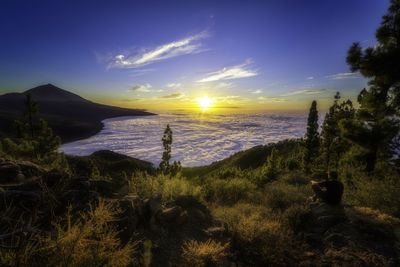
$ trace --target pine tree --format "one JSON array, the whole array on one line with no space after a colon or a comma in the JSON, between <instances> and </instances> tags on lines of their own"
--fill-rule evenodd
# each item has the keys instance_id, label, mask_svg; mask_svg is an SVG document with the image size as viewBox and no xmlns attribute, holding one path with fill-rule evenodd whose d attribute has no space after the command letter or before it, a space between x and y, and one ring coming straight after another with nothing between
<instances>
[{"instance_id":1,"label":"pine tree","mask_svg":"<svg viewBox=\"0 0 400 267\"><path fill-rule=\"evenodd\" d=\"M340 131L339 124L341 120L346 119L353 119L355 112L352 102L349 100L338 103L341 97L338 91L334 97L334 102L329 111L326 115L322 126L321 135L321 154L322 154L325 167L325 170L329 173L331 169L331 164L337 170L339 162L340 156L348 149L349 145L347 141L342 138Z\"/></svg>"},{"instance_id":2,"label":"pine tree","mask_svg":"<svg viewBox=\"0 0 400 267\"><path fill-rule=\"evenodd\" d=\"M15 121L15 125L17 126L19 141L18 143L23 147L31 148L33 154L32 156L39 160L47 159L51 161L57 153L57 150L61 143L60 137L54 135L52 130L44 119L38 117L38 107L36 102L32 98L30 94L27 94L25 102L25 109L23 115L21 119Z\"/></svg>"},{"instance_id":3,"label":"pine tree","mask_svg":"<svg viewBox=\"0 0 400 267\"><path fill-rule=\"evenodd\" d=\"M278 175L278 163L276 157L276 153L277 155L275 148L273 148L267 160L267 162L265 172L266 177L268 181L270 181L276 179Z\"/></svg>"},{"instance_id":4,"label":"pine tree","mask_svg":"<svg viewBox=\"0 0 400 267\"><path fill-rule=\"evenodd\" d=\"M378 158L389 159L393 153L391 149L394 138L399 133L400 97L400 0L392 0L388 12L383 18L380 26L376 32L376 36L378 43L373 47L362 49L359 43L354 43L348 51L347 62L350 66L352 72L358 71L365 77L369 79L369 87L361 91L359 95L358 100L360 107L356 114L355 120L344 120L341 125L343 135L352 142L364 150L362 158L366 165L366 170L371 173L374 169Z\"/></svg>"},{"instance_id":5,"label":"pine tree","mask_svg":"<svg viewBox=\"0 0 400 267\"><path fill-rule=\"evenodd\" d=\"M303 160L304 167L306 172L309 172L311 163L318 157L319 143L318 122L318 118L317 103L314 99L311 106L308 117L307 126L307 131L304 140L304 144L305 148Z\"/></svg>"},{"instance_id":6,"label":"pine tree","mask_svg":"<svg viewBox=\"0 0 400 267\"><path fill-rule=\"evenodd\" d=\"M61 143L61 140L59 136L54 135L52 130L48 125L48 123L44 120L39 118L39 122L36 140L37 144L36 149L37 156L41 158L48 158L53 156L57 153L57 149L58 149Z\"/></svg>"},{"instance_id":7,"label":"pine tree","mask_svg":"<svg viewBox=\"0 0 400 267\"><path fill-rule=\"evenodd\" d=\"M21 138L29 138L33 140L35 138L35 134L37 121L37 111L38 113L37 103L33 101L33 100L30 94L29 93L26 97L24 104L25 104L25 109L23 113L23 115L21 119L15 121L14 123L16 126L17 132L17 136Z\"/></svg>"},{"instance_id":8,"label":"pine tree","mask_svg":"<svg viewBox=\"0 0 400 267\"><path fill-rule=\"evenodd\" d=\"M164 148L161 161L159 165L161 172L165 174L170 172L170 165L169 161L171 158L171 148L173 140L172 135L172 131L168 123L167 126L164 132L163 139L162 137L163 150Z\"/></svg>"}]
</instances>

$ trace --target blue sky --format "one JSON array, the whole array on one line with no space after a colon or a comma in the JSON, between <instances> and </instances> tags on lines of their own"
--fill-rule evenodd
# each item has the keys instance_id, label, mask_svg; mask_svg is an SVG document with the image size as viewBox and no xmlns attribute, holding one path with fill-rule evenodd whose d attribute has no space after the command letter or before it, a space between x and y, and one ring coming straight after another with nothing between
<instances>
[{"instance_id":1,"label":"blue sky","mask_svg":"<svg viewBox=\"0 0 400 267\"><path fill-rule=\"evenodd\" d=\"M374 33L389 4L388 0L321 1L316 0L292 1L285 0L267 1L29 1L0 1L0 93L25 90L42 83L51 83L94 100L117 105L154 109L192 108L200 97L209 96L215 107L237 109L306 109L313 98L320 100L322 106L327 106L335 91L341 91L344 96L353 97L366 85L366 80L356 74L350 74L345 62L346 52L353 41L360 41L364 46L375 45Z\"/></svg>"}]
</instances>

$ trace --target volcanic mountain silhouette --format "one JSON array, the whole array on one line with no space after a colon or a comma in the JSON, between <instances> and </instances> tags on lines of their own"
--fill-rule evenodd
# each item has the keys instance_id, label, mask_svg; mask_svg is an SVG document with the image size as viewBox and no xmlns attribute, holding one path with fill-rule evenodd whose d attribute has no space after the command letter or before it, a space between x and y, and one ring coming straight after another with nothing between
<instances>
[{"instance_id":1,"label":"volcanic mountain silhouette","mask_svg":"<svg viewBox=\"0 0 400 267\"><path fill-rule=\"evenodd\" d=\"M66 142L88 137L100 131L102 127L101 121L108 118L123 116L144 115L155 115L140 109L131 109L99 104L83 98L78 95L57 87L51 84L47 84L33 88L21 93L8 93L0 96L0 133L11 133L14 120L22 115L25 108L24 103L26 95L30 94L32 98L38 105L39 116L47 120L55 133L61 137L63 142Z\"/></svg>"}]
</instances>

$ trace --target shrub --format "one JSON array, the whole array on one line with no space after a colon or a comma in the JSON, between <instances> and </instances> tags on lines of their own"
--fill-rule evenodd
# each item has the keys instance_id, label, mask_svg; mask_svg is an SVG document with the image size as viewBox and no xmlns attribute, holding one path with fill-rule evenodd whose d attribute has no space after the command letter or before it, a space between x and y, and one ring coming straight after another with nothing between
<instances>
[{"instance_id":1,"label":"shrub","mask_svg":"<svg viewBox=\"0 0 400 267\"><path fill-rule=\"evenodd\" d=\"M244 200L249 198L256 190L256 186L250 181L246 179L240 178L235 178L231 179L207 179L205 184L203 186L203 193L206 199L210 201L214 201L224 203L235 203L240 200Z\"/></svg>"},{"instance_id":2,"label":"shrub","mask_svg":"<svg viewBox=\"0 0 400 267\"><path fill-rule=\"evenodd\" d=\"M303 205L294 205L286 209L282 215L282 221L285 226L291 231L295 233L297 233L305 229L309 224L311 222L312 216L310 209L306 207Z\"/></svg>"},{"instance_id":3,"label":"shrub","mask_svg":"<svg viewBox=\"0 0 400 267\"><path fill-rule=\"evenodd\" d=\"M246 266L274 265L278 265L285 260L284 251L288 249L288 234L282 227L278 216L268 211L265 207L256 205L240 203L230 207L218 207L213 210L214 215L228 226L228 230L232 232L233 236L232 244L232 248L237 254L240 260Z\"/></svg>"},{"instance_id":4,"label":"shrub","mask_svg":"<svg viewBox=\"0 0 400 267\"><path fill-rule=\"evenodd\" d=\"M204 266L225 266L227 261L227 256L228 244L222 244L213 240L209 239L204 242L200 242L193 240L187 241L183 246L183 260L187 266L193 266L197 267Z\"/></svg>"},{"instance_id":5,"label":"shrub","mask_svg":"<svg viewBox=\"0 0 400 267\"><path fill-rule=\"evenodd\" d=\"M166 176L162 175L156 176L149 175L144 172L137 172L132 175L130 185L130 191L142 197L149 197L153 196L157 194L161 195L164 199L169 200L177 198L178 196L187 195L196 197L200 197L201 193L201 187L195 184L191 181L185 178L178 175L173 177Z\"/></svg>"},{"instance_id":6,"label":"shrub","mask_svg":"<svg viewBox=\"0 0 400 267\"><path fill-rule=\"evenodd\" d=\"M301 161L295 158L291 158L286 161L286 166L287 170L291 171L300 169L301 167Z\"/></svg>"},{"instance_id":7,"label":"shrub","mask_svg":"<svg viewBox=\"0 0 400 267\"><path fill-rule=\"evenodd\" d=\"M283 175L281 179L288 184L293 185L305 185L309 184L310 180L305 176L303 172L297 171L292 171Z\"/></svg>"},{"instance_id":8,"label":"shrub","mask_svg":"<svg viewBox=\"0 0 400 267\"><path fill-rule=\"evenodd\" d=\"M241 177L243 176L243 173L239 168L235 167L225 167L220 169L212 176L214 176L220 179L229 179Z\"/></svg>"},{"instance_id":9,"label":"shrub","mask_svg":"<svg viewBox=\"0 0 400 267\"><path fill-rule=\"evenodd\" d=\"M289 207L295 204L299 204L304 203L307 197L308 189L307 191L308 186L294 186L277 182L276 182L269 185L265 190L264 200L267 206L271 209L275 211L283 211Z\"/></svg>"},{"instance_id":10,"label":"shrub","mask_svg":"<svg viewBox=\"0 0 400 267\"><path fill-rule=\"evenodd\" d=\"M400 181L396 175L389 175L388 176L380 179L379 180L374 177L362 177L364 176L353 177L352 182L352 187L345 191L344 200L350 204L361 206L367 206L398 217L400 216L400 198L398 197L400 188Z\"/></svg>"},{"instance_id":11,"label":"shrub","mask_svg":"<svg viewBox=\"0 0 400 267\"><path fill-rule=\"evenodd\" d=\"M56 230L55 237L49 237L45 242L43 247L44 253L48 255L50 265L55 266L127 266L134 263L133 256L135 252L136 243L129 242L123 246L117 235L118 233L110 223L115 219L117 211L110 204L106 204L104 201L100 201L98 206L86 213L82 214L81 219L72 225L70 217L67 217L67 226L66 230L61 224L56 224Z\"/></svg>"}]
</instances>

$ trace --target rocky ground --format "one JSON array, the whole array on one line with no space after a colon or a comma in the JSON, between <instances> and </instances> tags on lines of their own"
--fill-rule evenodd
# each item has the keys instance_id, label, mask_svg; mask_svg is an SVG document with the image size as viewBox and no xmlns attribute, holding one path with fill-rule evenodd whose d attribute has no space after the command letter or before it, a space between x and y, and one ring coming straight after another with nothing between
<instances>
[{"instance_id":1,"label":"rocky ground","mask_svg":"<svg viewBox=\"0 0 400 267\"><path fill-rule=\"evenodd\" d=\"M116 204L119 208L118 218L115 222L120 232L120 238L125 242L132 239L141 240L141 250L151 249L152 266L165 266L166 262L181 265L182 244L188 240L206 241L210 239L229 244L232 242L232 235L222 223L214 219L206 205L193 197L182 196L172 201L163 202L160 196L155 195L151 199L129 194L129 184L125 181L91 180L83 176L73 176L63 173L47 170L31 162L20 162L0 161L0 208L2 215L0 219L0 243L3 248L9 245L15 234L33 231L50 231L52 217L64 215L71 204L75 212L89 210L91 205L102 199ZM359 208L348 206L331 206L321 203L314 203L310 205L311 215L304 223L305 227L294 236L297 245L296 262L301 266L370 266L374 262L388 266L399 266L399 248L400 220L367 208ZM226 266L239 266L235 262L235 251L231 251Z\"/></svg>"}]
</instances>

